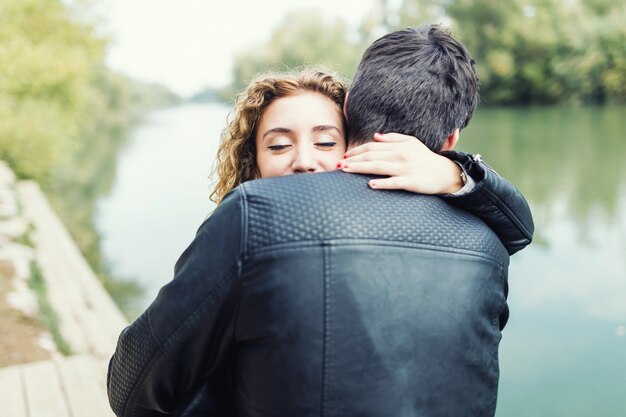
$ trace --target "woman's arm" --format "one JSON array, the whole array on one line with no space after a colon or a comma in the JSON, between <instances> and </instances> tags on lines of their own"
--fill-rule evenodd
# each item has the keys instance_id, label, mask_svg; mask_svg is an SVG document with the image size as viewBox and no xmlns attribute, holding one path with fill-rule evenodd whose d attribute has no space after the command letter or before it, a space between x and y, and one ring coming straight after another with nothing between
<instances>
[{"instance_id":1,"label":"woman's arm","mask_svg":"<svg viewBox=\"0 0 626 417\"><path fill-rule=\"evenodd\" d=\"M492 170L479 155L474 156L454 151L448 151L438 154L431 151L414 137L392 133L383 135L375 134L375 141L349 150L340 166L343 171L355 173L382 175L387 177L370 181L370 187L377 189L398 189L425 194L436 194L452 205L468 211L482 219L498 236L509 253L513 254L522 249L531 242L534 229L531 211L524 197L515 187ZM463 188L464 182L462 172L472 184L469 191Z\"/></svg>"}]
</instances>

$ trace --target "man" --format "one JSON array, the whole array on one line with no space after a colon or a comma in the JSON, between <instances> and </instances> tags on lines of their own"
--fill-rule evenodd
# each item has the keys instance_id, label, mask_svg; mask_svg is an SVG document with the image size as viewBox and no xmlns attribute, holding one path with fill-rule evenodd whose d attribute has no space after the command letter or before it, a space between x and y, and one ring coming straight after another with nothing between
<instances>
[{"instance_id":1,"label":"man","mask_svg":"<svg viewBox=\"0 0 626 417\"><path fill-rule=\"evenodd\" d=\"M108 385L112 407L118 416L167 416L200 389L208 381L215 381L217 372L230 376L238 416L489 416L495 413L498 378L497 348L508 313L506 302L508 253L490 228L470 214L453 208L438 197L371 190L367 182L383 179L334 172L310 175L298 175L247 182L230 193L200 229L194 241L178 261L175 279L163 289L148 310L121 335L117 351L111 361ZM394 131L422 138L432 150L452 149L473 114L477 100L477 82L472 60L465 48L435 25L395 32L376 41L365 53L352 86L346 107L351 147L370 140L376 132ZM477 181L477 189L494 174L474 159L461 154L459 161ZM447 200L485 199L485 207L492 205L490 197L474 192ZM349 152L351 165L367 162ZM526 233L532 233L532 220L526 219Z\"/></svg>"}]
</instances>

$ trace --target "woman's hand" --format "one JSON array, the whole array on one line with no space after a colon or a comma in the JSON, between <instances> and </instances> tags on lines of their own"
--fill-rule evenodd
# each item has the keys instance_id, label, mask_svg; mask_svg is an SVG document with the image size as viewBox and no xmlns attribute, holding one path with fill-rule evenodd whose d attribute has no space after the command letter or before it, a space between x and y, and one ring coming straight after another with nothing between
<instances>
[{"instance_id":1,"label":"woman's hand","mask_svg":"<svg viewBox=\"0 0 626 417\"><path fill-rule=\"evenodd\" d=\"M361 145L348 151L345 155L343 160L338 163L338 168L346 172L387 176L388 178L370 180L369 187L376 189L401 189L412 192L426 194L449 194L457 192L462 188L461 169L458 164L445 157L431 151L420 141L414 137L395 133L381 134L377 133L373 136L376 141Z\"/></svg>"}]
</instances>

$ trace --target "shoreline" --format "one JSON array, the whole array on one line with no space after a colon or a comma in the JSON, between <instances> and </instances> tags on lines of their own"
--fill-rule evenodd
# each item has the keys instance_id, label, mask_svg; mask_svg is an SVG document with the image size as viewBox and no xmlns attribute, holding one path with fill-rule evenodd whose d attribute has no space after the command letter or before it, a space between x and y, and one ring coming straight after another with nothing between
<instances>
[{"instance_id":1,"label":"shoreline","mask_svg":"<svg viewBox=\"0 0 626 417\"><path fill-rule=\"evenodd\" d=\"M9 415L17 417L47 413L61 417L85 415L109 417L113 415L107 401L106 388L107 363L115 348L119 334L128 323L79 250L38 185L32 181L18 181L6 163L0 161L0 310L2 314L0 324L4 336L0 340L0 399Z\"/></svg>"}]
</instances>

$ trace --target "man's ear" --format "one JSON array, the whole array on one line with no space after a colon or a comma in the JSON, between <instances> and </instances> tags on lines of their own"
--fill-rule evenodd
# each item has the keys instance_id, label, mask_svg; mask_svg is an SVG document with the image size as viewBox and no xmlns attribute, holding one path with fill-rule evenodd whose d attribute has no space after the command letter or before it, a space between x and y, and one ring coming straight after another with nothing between
<instances>
[{"instance_id":1,"label":"man's ear","mask_svg":"<svg viewBox=\"0 0 626 417\"><path fill-rule=\"evenodd\" d=\"M453 150L455 147L458 141L459 137L459 132L460 132L458 128L455 128L451 135L445 140L445 141L441 149L441 151Z\"/></svg>"},{"instance_id":2,"label":"man's ear","mask_svg":"<svg viewBox=\"0 0 626 417\"><path fill-rule=\"evenodd\" d=\"M346 121L347 123L348 119L347 110L347 105L349 93L349 91L347 91L344 99L343 110L343 114Z\"/></svg>"}]
</instances>

